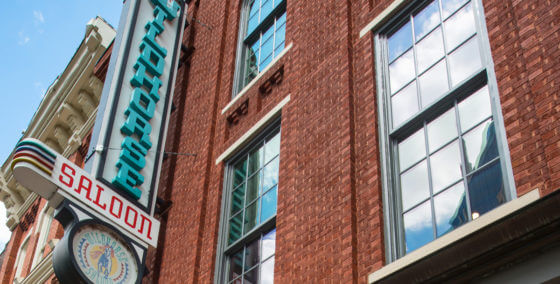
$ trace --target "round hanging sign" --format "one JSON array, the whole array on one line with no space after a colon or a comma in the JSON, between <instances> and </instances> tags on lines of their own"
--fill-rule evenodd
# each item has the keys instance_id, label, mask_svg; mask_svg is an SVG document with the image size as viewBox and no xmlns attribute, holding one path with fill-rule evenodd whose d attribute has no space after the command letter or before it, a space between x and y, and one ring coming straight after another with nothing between
<instances>
[{"instance_id":1,"label":"round hanging sign","mask_svg":"<svg viewBox=\"0 0 560 284\"><path fill-rule=\"evenodd\" d=\"M139 283L139 259L129 243L115 230L108 226L96 221L88 220L89 221L79 222L72 227L70 233L61 240L62 243L55 248L54 263L55 272L61 283L80 283L84 282L93 283L117 283L122 284L135 283Z\"/></svg>"},{"instance_id":2,"label":"round hanging sign","mask_svg":"<svg viewBox=\"0 0 560 284\"><path fill-rule=\"evenodd\" d=\"M123 239L113 231L99 224L91 224L80 227L73 236L72 244L74 257L79 268L88 279L96 283L102 283L106 282L113 283L135 283L138 272L138 267L134 253Z\"/></svg>"}]
</instances>

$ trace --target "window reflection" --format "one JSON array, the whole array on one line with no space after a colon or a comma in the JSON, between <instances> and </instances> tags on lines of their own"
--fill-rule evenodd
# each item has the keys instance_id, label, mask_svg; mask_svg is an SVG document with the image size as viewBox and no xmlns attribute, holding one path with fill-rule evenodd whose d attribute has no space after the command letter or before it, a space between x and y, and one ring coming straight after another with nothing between
<instances>
[{"instance_id":1,"label":"window reflection","mask_svg":"<svg viewBox=\"0 0 560 284\"><path fill-rule=\"evenodd\" d=\"M440 28L438 28L431 33L417 44L417 50L418 72L422 72L439 60L444 56L444 50L442 32Z\"/></svg>"},{"instance_id":2,"label":"window reflection","mask_svg":"<svg viewBox=\"0 0 560 284\"><path fill-rule=\"evenodd\" d=\"M393 96L391 100L392 106L392 110L393 126L398 126L419 111L418 103L417 90L416 82L412 82L411 84L403 89Z\"/></svg>"},{"instance_id":3,"label":"window reflection","mask_svg":"<svg viewBox=\"0 0 560 284\"><path fill-rule=\"evenodd\" d=\"M434 238L433 230L432 225L432 220L431 207L429 201L427 201L414 209L404 214L404 225L405 233L406 251L407 253L416 249L433 240Z\"/></svg>"},{"instance_id":4,"label":"window reflection","mask_svg":"<svg viewBox=\"0 0 560 284\"><path fill-rule=\"evenodd\" d=\"M456 120L455 111L453 108L428 124L428 133L429 151L432 152L436 150L445 144L450 141L458 135Z\"/></svg>"},{"instance_id":5,"label":"window reflection","mask_svg":"<svg viewBox=\"0 0 560 284\"><path fill-rule=\"evenodd\" d=\"M428 162L424 161L419 164L401 175L401 186L402 190L401 199L402 197L403 210L405 211L422 201L426 199L430 196L429 187L428 172L427 163Z\"/></svg>"},{"instance_id":6,"label":"window reflection","mask_svg":"<svg viewBox=\"0 0 560 284\"><path fill-rule=\"evenodd\" d=\"M436 65L421 75L419 79L422 107L426 107L433 103L436 99L440 98L444 93L448 91L449 87L448 86L446 64L444 59Z\"/></svg>"},{"instance_id":7,"label":"window reflection","mask_svg":"<svg viewBox=\"0 0 560 284\"><path fill-rule=\"evenodd\" d=\"M415 37L417 42L421 38L428 33L440 23L439 10L439 5L438 1L434 1L415 16L413 17L414 23Z\"/></svg>"},{"instance_id":8,"label":"window reflection","mask_svg":"<svg viewBox=\"0 0 560 284\"><path fill-rule=\"evenodd\" d=\"M461 156L458 142L456 140L455 142L438 151L430 157L432 173L433 192L436 193L453 183L454 183L460 179L462 175L461 166Z\"/></svg>"},{"instance_id":9,"label":"window reflection","mask_svg":"<svg viewBox=\"0 0 560 284\"><path fill-rule=\"evenodd\" d=\"M458 227L468 221L468 214L466 206L463 206L465 190L464 187L463 182L461 182L446 190L434 197L434 203L437 227L437 235L438 237Z\"/></svg>"},{"instance_id":10,"label":"window reflection","mask_svg":"<svg viewBox=\"0 0 560 284\"><path fill-rule=\"evenodd\" d=\"M499 156L493 120L489 120L472 130L464 136L466 167L467 173L477 169Z\"/></svg>"},{"instance_id":11,"label":"window reflection","mask_svg":"<svg viewBox=\"0 0 560 284\"><path fill-rule=\"evenodd\" d=\"M467 131L475 125L491 116L491 108L489 95L487 85L473 94L463 101L459 103L458 107L460 124L461 128L463 132Z\"/></svg>"},{"instance_id":12,"label":"window reflection","mask_svg":"<svg viewBox=\"0 0 560 284\"><path fill-rule=\"evenodd\" d=\"M464 3L468 1L469 0L442 0L442 4L443 16L444 19L451 15L453 13L463 5Z\"/></svg>"},{"instance_id":13,"label":"window reflection","mask_svg":"<svg viewBox=\"0 0 560 284\"><path fill-rule=\"evenodd\" d=\"M472 212L476 212L481 215L493 209L506 201L501 166L498 160L490 166L477 172L468 178L469 193Z\"/></svg>"},{"instance_id":14,"label":"window reflection","mask_svg":"<svg viewBox=\"0 0 560 284\"><path fill-rule=\"evenodd\" d=\"M415 133L405 140L398 145L399 157L399 163L401 171L403 171L422 158L425 157L425 141L423 129L421 129Z\"/></svg>"},{"instance_id":15,"label":"window reflection","mask_svg":"<svg viewBox=\"0 0 560 284\"><path fill-rule=\"evenodd\" d=\"M473 75L475 71L478 71L482 66L477 39L478 38L473 38L466 43L462 46L457 49L456 51L449 55L449 61L452 85L454 86Z\"/></svg>"},{"instance_id":16,"label":"window reflection","mask_svg":"<svg viewBox=\"0 0 560 284\"><path fill-rule=\"evenodd\" d=\"M388 42L389 56L389 62L391 62L396 58L407 50L412 46L412 31L410 22L408 22L389 38Z\"/></svg>"},{"instance_id":17,"label":"window reflection","mask_svg":"<svg viewBox=\"0 0 560 284\"><path fill-rule=\"evenodd\" d=\"M389 66L389 71L391 91L393 93L397 91L414 78L415 74L413 52L413 50L409 50Z\"/></svg>"},{"instance_id":18,"label":"window reflection","mask_svg":"<svg viewBox=\"0 0 560 284\"><path fill-rule=\"evenodd\" d=\"M451 51L457 47L460 43L464 41L476 32L474 17L471 3L463 8L449 19L445 21L444 25L446 37L446 42L447 50Z\"/></svg>"}]
</instances>

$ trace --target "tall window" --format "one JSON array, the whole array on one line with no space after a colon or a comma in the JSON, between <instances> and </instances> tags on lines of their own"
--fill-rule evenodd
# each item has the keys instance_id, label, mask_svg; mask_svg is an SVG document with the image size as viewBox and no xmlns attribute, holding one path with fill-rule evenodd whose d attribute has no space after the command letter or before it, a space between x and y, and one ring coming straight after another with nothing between
<instances>
[{"instance_id":1,"label":"tall window","mask_svg":"<svg viewBox=\"0 0 560 284\"><path fill-rule=\"evenodd\" d=\"M54 209L47 206L45 206L41 212L39 216L40 224L35 231L39 233L38 243L35 250L35 254L33 258L31 269L32 269L43 259L43 255L45 251L47 245L48 237L52 222L53 218Z\"/></svg>"},{"instance_id":2,"label":"tall window","mask_svg":"<svg viewBox=\"0 0 560 284\"><path fill-rule=\"evenodd\" d=\"M24 279L25 277L23 269L24 264L27 253L30 234L28 234L25 238L20 247L16 258L15 265L16 269L15 280L20 281Z\"/></svg>"},{"instance_id":3,"label":"tall window","mask_svg":"<svg viewBox=\"0 0 560 284\"><path fill-rule=\"evenodd\" d=\"M280 129L276 127L254 142L250 148L236 157L227 165L226 194L227 201L224 205L224 217L227 221L223 231L227 237L222 237L222 248L224 257L222 263L222 270L226 273L221 277L224 283L273 283L276 232L275 228L279 164L280 136Z\"/></svg>"},{"instance_id":4,"label":"tall window","mask_svg":"<svg viewBox=\"0 0 560 284\"><path fill-rule=\"evenodd\" d=\"M480 2L476 0L433 0L416 2L395 19L377 36L376 44L380 89L382 130L385 134L382 140L385 174L386 202L391 203L387 212L390 236L390 259L401 256L416 249L496 207L511 197L507 187L508 167L504 157L507 151L499 115L499 107L496 93L489 78L493 71Z\"/></svg>"},{"instance_id":5,"label":"tall window","mask_svg":"<svg viewBox=\"0 0 560 284\"><path fill-rule=\"evenodd\" d=\"M245 2L242 13L240 29L240 50L236 83L234 96L260 72L269 65L276 56L284 49L285 41L286 15L286 0L250 0Z\"/></svg>"}]
</instances>

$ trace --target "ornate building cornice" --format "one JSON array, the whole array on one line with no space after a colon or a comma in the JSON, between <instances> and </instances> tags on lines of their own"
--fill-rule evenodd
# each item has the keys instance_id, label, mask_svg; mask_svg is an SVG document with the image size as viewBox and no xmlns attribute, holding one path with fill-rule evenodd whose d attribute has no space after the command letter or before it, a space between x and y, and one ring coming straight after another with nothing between
<instances>
[{"instance_id":1,"label":"ornate building cornice","mask_svg":"<svg viewBox=\"0 0 560 284\"><path fill-rule=\"evenodd\" d=\"M75 152L91 129L95 120L97 107L102 92L103 80L94 76L94 68L113 40L116 33L114 29L98 16L88 22L84 38L63 73L51 84L30 123L22 138L37 138L67 157ZM0 199L4 204L7 210L7 225L12 231L20 221L28 209L38 197L38 196L17 183L13 176L11 168L12 153L0 168Z\"/></svg>"}]
</instances>

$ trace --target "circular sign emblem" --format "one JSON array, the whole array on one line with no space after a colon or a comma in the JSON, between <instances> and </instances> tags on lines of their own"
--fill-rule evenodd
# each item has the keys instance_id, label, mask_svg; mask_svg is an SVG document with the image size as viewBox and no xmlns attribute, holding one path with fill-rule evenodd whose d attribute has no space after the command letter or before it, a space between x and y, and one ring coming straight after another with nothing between
<instances>
[{"instance_id":1,"label":"circular sign emblem","mask_svg":"<svg viewBox=\"0 0 560 284\"><path fill-rule=\"evenodd\" d=\"M85 277L95 283L135 283L138 275L138 266L135 254L126 243L122 237L112 230L100 224L91 223L78 228L72 239L72 247L75 260L79 268Z\"/></svg>"}]
</instances>

